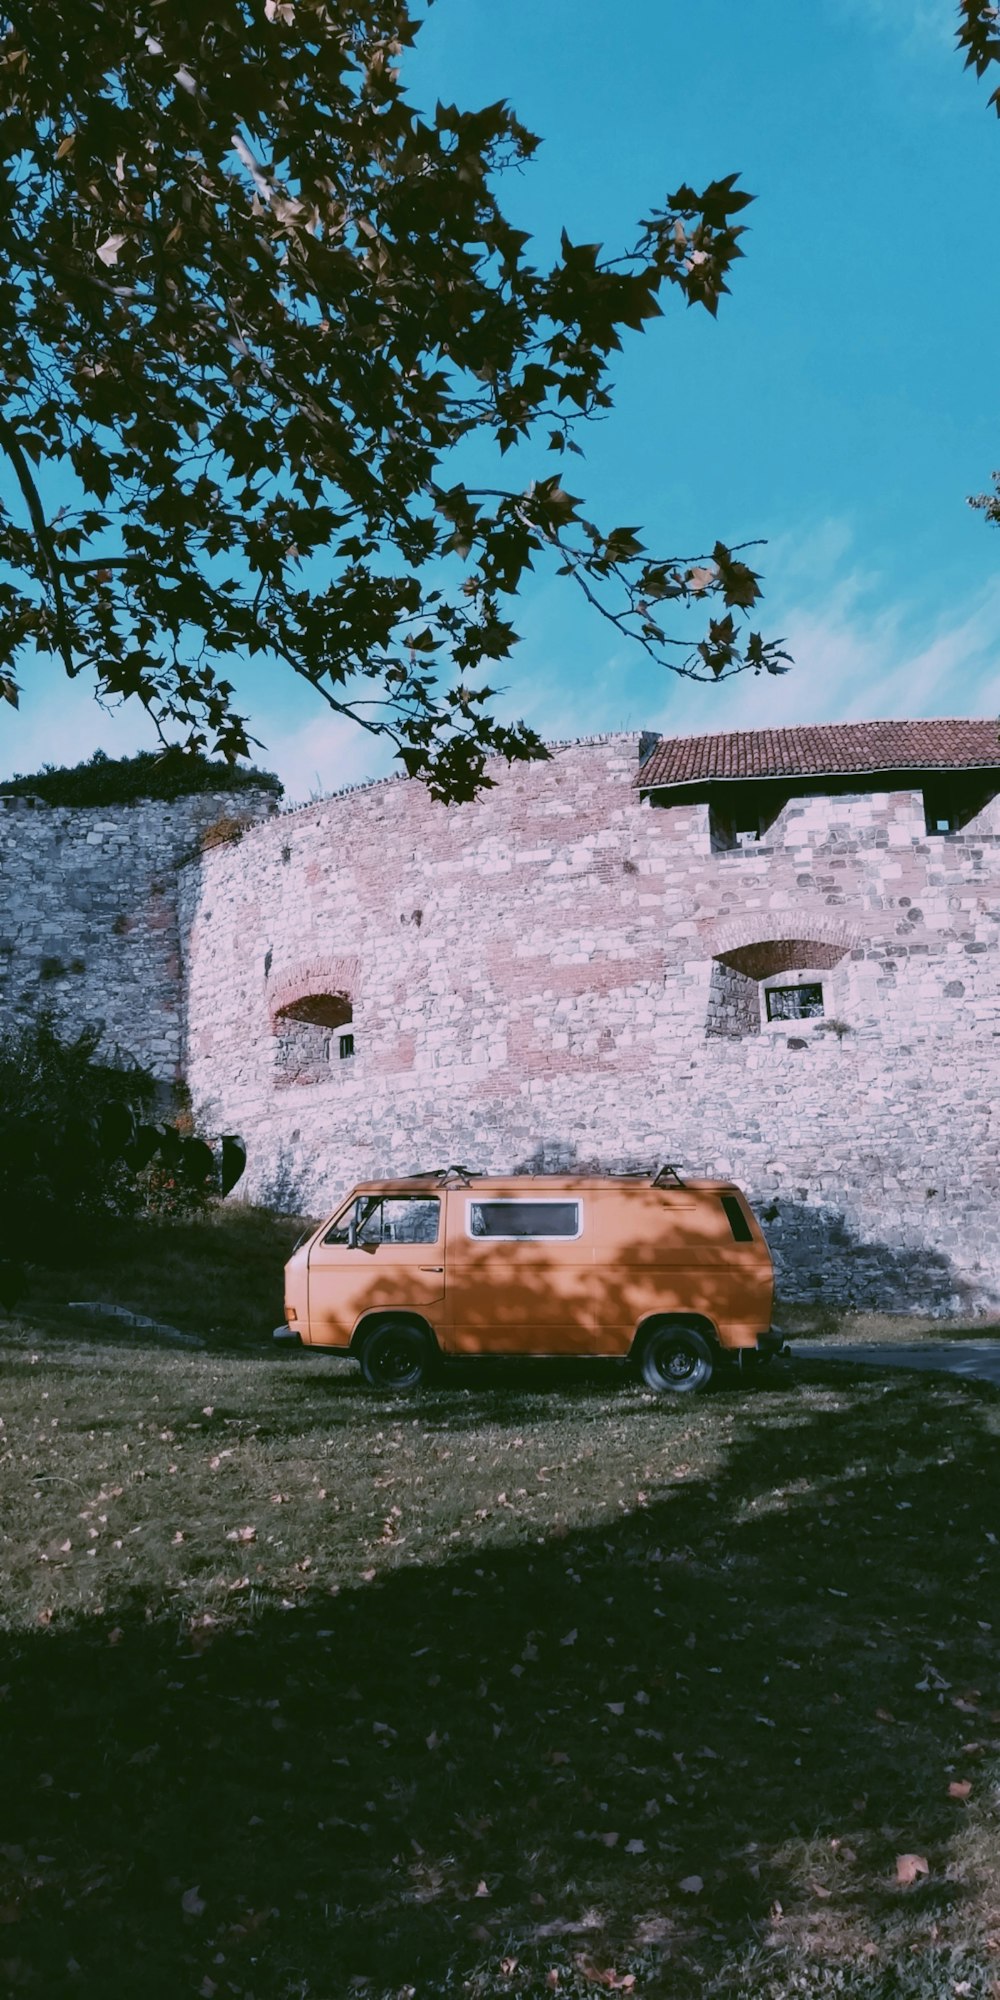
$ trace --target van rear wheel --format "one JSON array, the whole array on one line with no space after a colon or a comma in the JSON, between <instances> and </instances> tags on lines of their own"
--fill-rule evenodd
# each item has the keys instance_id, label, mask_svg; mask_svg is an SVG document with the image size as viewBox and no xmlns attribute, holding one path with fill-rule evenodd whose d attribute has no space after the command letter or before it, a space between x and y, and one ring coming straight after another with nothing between
<instances>
[{"instance_id":1,"label":"van rear wheel","mask_svg":"<svg viewBox=\"0 0 1000 2000\"><path fill-rule=\"evenodd\" d=\"M706 1389L712 1377L714 1363L712 1350L706 1338L697 1328L674 1324L667 1324L654 1329L644 1340L639 1356L639 1369L646 1386L659 1393L690 1394Z\"/></svg>"},{"instance_id":2,"label":"van rear wheel","mask_svg":"<svg viewBox=\"0 0 1000 2000\"><path fill-rule=\"evenodd\" d=\"M360 1361L363 1378L373 1389L403 1393L414 1392L427 1381L433 1357L433 1345L425 1329L416 1321L390 1320L378 1323L367 1332L361 1345Z\"/></svg>"}]
</instances>

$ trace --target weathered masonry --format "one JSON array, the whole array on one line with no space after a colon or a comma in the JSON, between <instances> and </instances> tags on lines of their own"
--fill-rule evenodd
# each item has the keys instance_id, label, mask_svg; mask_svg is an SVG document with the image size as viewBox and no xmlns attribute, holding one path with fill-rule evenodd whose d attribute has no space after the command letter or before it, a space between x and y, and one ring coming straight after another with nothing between
<instances>
[{"instance_id":1,"label":"weathered masonry","mask_svg":"<svg viewBox=\"0 0 1000 2000\"><path fill-rule=\"evenodd\" d=\"M389 779L283 815L241 794L242 838L201 849L195 828L227 808L217 799L107 813L2 811L0 1000L25 1008L46 997L69 1019L105 1018L109 1038L189 1086L202 1124L244 1132L253 1195L319 1210L357 1178L462 1162L479 1169L633 1167L664 1159L744 1183L765 1219L787 1296L989 1314L1000 1309L999 1165L995 1105L1000 1094L1000 743L988 720L822 726L681 739L616 735L553 747L547 764L494 771L495 787L469 806L442 808L415 783Z\"/></svg>"}]
</instances>

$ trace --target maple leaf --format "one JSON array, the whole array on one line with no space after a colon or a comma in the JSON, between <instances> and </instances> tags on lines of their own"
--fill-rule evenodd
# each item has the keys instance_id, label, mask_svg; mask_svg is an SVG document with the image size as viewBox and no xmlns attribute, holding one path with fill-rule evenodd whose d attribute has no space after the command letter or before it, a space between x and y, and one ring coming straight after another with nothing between
<instances>
[{"instance_id":1,"label":"maple leaf","mask_svg":"<svg viewBox=\"0 0 1000 2000\"><path fill-rule=\"evenodd\" d=\"M924 1856L907 1852L896 1857L896 1879L899 1884L905 1886L912 1884L918 1877L929 1875L929 1864Z\"/></svg>"}]
</instances>

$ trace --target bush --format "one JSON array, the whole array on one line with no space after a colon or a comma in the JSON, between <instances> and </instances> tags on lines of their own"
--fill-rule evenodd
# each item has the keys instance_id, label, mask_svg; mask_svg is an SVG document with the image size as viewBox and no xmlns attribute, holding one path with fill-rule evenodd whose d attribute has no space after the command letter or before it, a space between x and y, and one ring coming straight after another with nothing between
<instances>
[{"instance_id":1,"label":"bush","mask_svg":"<svg viewBox=\"0 0 1000 2000\"><path fill-rule=\"evenodd\" d=\"M40 797L50 805L74 807L114 806L145 800L167 800L208 792L237 792L256 788L280 797L283 789L277 775L251 767L237 766L172 747L160 753L142 752L131 758L111 759L99 750L87 761L73 767L44 766L39 772L26 776L19 774L0 783L0 792Z\"/></svg>"},{"instance_id":2,"label":"bush","mask_svg":"<svg viewBox=\"0 0 1000 2000\"><path fill-rule=\"evenodd\" d=\"M99 1029L86 1028L73 1040L61 1040L49 1016L0 1038L0 1304L11 1305L19 1294L23 1261L57 1262L104 1225L123 1216L191 1213L234 1185L246 1159L238 1139L223 1139L220 1160L205 1142L172 1124L156 1125L147 1119L157 1096L151 1075L134 1064L98 1061Z\"/></svg>"}]
</instances>

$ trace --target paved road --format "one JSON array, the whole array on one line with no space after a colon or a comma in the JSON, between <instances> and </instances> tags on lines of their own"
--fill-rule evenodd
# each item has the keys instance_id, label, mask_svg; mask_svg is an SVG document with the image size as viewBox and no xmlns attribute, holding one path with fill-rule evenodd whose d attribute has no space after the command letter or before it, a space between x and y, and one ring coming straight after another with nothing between
<instances>
[{"instance_id":1,"label":"paved road","mask_svg":"<svg viewBox=\"0 0 1000 2000\"><path fill-rule=\"evenodd\" d=\"M945 1372L970 1379L982 1379L1000 1388L1000 1339L988 1339L976 1341L921 1342L912 1346L899 1343L869 1344L817 1340L791 1343L791 1352L797 1362L812 1357L825 1360L840 1359L847 1362L934 1372Z\"/></svg>"}]
</instances>

